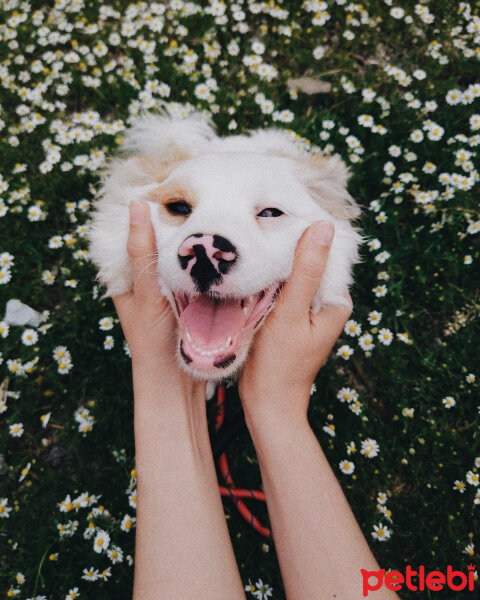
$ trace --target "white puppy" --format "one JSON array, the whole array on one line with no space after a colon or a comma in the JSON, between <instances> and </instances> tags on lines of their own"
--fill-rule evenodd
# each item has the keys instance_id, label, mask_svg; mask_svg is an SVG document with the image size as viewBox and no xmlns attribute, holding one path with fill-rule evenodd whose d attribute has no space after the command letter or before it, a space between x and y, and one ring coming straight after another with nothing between
<instances>
[{"instance_id":1,"label":"white puppy","mask_svg":"<svg viewBox=\"0 0 480 600\"><path fill-rule=\"evenodd\" d=\"M178 355L181 364L197 377L218 380L231 375L241 367L254 334L273 306L277 291L290 274L296 245L303 231L314 221L323 220L335 224L335 233L325 273L312 305L314 312L323 304L342 304L351 279L351 264L357 260L357 247L361 239L351 224L361 211L346 190L347 169L338 157L325 157L300 150L288 134L279 130L258 130L247 136L218 137L209 123L195 114L184 119L162 116L144 117L127 133L125 147L128 155L112 162L98 200L89 233L91 258L99 269L99 278L110 296L126 292L133 284L126 247L129 227L128 205L134 198L148 201L157 245L157 253L152 259L158 273L159 290L168 298L178 321Z\"/></svg>"}]
</instances>

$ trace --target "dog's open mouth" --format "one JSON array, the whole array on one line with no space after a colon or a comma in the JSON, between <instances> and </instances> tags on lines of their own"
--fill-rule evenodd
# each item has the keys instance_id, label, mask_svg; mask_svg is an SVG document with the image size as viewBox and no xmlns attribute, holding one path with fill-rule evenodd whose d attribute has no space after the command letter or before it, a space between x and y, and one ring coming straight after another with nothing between
<instances>
[{"instance_id":1,"label":"dog's open mouth","mask_svg":"<svg viewBox=\"0 0 480 600\"><path fill-rule=\"evenodd\" d=\"M206 293L192 296L182 293L173 293L181 324L180 331L181 335L180 352L186 364L201 371L218 375L218 370L225 369L234 363L236 359L244 353L246 340L260 324L273 306L275 298L282 285L280 282L276 282L264 290L244 298L223 297Z\"/></svg>"}]
</instances>

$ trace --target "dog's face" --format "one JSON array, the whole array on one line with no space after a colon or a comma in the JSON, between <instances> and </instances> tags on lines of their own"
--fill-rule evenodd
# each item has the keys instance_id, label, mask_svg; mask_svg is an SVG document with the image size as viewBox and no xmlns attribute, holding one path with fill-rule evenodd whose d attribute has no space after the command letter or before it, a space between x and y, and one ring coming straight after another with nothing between
<instances>
[{"instance_id":1,"label":"dog's face","mask_svg":"<svg viewBox=\"0 0 480 600\"><path fill-rule=\"evenodd\" d=\"M276 293L290 272L296 242L308 224L319 218L331 220L330 216L319 208L292 174L293 166L286 158L245 153L212 153L182 161L159 186L148 194L158 250L158 271L163 289L171 301L179 321L179 350L182 362L198 374L214 377L223 376L238 369L246 355L252 336L272 307Z\"/></svg>"},{"instance_id":2,"label":"dog's face","mask_svg":"<svg viewBox=\"0 0 480 600\"><path fill-rule=\"evenodd\" d=\"M100 277L107 285L109 294L119 293L119 278L123 292L132 284L124 251L115 260L114 249L125 243L128 226L128 202L135 197L148 201L157 244L156 265L160 288L170 302L178 322L178 352L180 364L199 378L218 379L231 375L241 367L254 335L273 306L277 293L290 274L296 245L305 227L319 219L335 224L336 233L325 278L316 298L317 309L322 302L342 302L349 280L350 263L355 259L358 239L350 224L347 206L356 208L345 191L342 176L331 172L342 163L317 157L314 165L307 157L264 151L253 139L238 137L211 140L198 152L180 148L168 158L143 151L139 156L117 164L117 176L114 169L99 202L90 235L92 257L100 268ZM324 170L323 183L315 182L312 171ZM318 201L319 189L322 196L331 195L322 202ZM114 234L119 225L123 232ZM115 202L114 194L122 196Z\"/></svg>"}]
</instances>

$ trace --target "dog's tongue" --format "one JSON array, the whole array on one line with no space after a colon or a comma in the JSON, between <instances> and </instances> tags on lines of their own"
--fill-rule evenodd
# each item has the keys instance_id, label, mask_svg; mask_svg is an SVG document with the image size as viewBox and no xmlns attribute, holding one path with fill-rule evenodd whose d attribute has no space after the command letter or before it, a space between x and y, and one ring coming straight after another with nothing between
<instances>
[{"instance_id":1,"label":"dog's tongue","mask_svg":"<svg viewBox=\"0 0 480 600\"><path fill-rule=\"evenodd\" d=\"M203 346L207 349L220 346L225 343L229 337L236 337L245 324L246 318L241 308L239 300L234 300L230 301L224 300L219 301L204 295L200 295L195 298L193 298L185 309L182 316L183 325L192 338L195 343Z\"/></svg>"},{"instance_id":2,"label":"dog's tongue","mask_svg":"<svg viewBox=\"0 0 480 600\"><path fill-rule=\"evenodd\" d=\"M189 297L184 294L175 295L176 306L181 322L181 340L179 349L184 361L200 373L218 373L217 369L225 369L234 364L236 359L244 356L247 337L251 335L272 307L274 298L279 288L279 282L270 285L267 289L244 298L220 299L204 294Z\"/></svg>"}]
</instances>

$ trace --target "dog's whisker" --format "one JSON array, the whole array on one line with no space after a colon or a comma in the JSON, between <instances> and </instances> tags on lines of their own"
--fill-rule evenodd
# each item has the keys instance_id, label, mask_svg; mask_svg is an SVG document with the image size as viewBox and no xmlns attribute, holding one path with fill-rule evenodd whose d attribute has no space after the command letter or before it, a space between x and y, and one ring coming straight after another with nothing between
<instances>
[{"instance_id":1,"label":"dog's whisker","mask_svg":"<svg viewBox=\"0 0 480 600\"><path fill-rule=\"evenodd\" d=\"M138 274L138 278L145 274L150 275L155 274L156 269L151 270L151 267L157 265L158 256L158 252L153 252L142 257L138 259L137 264L141 261L145 261L146 258L149 261L145 263Z\"/></svg>"}]
</instances>

